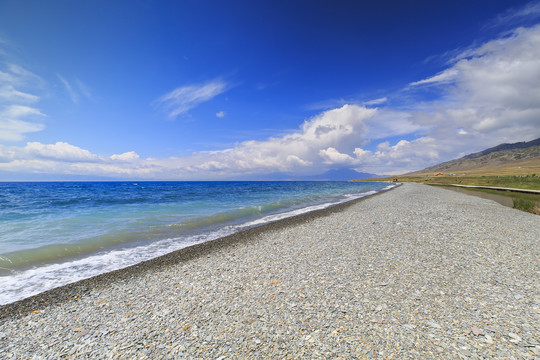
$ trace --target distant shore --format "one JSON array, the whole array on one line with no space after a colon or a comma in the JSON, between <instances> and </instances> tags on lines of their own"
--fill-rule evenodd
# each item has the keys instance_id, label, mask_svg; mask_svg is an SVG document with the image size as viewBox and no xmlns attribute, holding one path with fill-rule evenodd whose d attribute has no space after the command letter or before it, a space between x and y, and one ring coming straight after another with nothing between
<instances>
[{"instance_id":1,"label":"distant shore","mask_svg":"<svg viewBox=\"0 0 540 360\"><path fill-rule=\"evenodd\" d=\"M272 223L208 243L198 245L125 269L102 275L0 307L0 344L4 353L19 358L35 356L77 358L113 357L138 358L149 356L208 358L315 358L458 357L533 358L540 356L540 346L538 328L540 245L537 237L540 227L537 216L504 207L491 201L419 184L405 184L396 189L374 196Z\"/></svg>"}]
</instances>

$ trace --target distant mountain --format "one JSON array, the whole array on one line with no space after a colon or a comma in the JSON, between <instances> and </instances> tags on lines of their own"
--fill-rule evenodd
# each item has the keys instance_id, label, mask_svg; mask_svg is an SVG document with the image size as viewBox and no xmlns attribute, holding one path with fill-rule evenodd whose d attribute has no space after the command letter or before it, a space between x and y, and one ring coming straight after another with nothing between
<instances>
[{"instance_id":1,"label":"distant mountain","mask_svg":"<svg viewBox=\"0 0 540 360\"><path fill-rule=\"evenodd\" d=\"M316 180L337 181L356 180L373 178L378 177L378 175L367 173L363 173L350 169L345 168L343 169L336 169L330 170L322 174L310 177L310 180Z\"/></svg>"},{"instance_id":2,"label":"distant mountain","mask_svg":"<svg viewBox=\"0 0 540 360\"><path fill-rule=\"evenodd\" d=\"M497 166L507 164L515 161L540 157L540 138L527 142L521 142L510 144L501 144L491 148L475 153L470 154L458 159L453 160L429 167L413 173L442 172L451 172Z\"/></svg>"},{"instance_id":3,"label":"distant mountain","mask_svg":"<svg viewBox=\"0 0 540 360\"><path fill-rule=\"evenodd\" d=\"M500 156L511 154L515 157L519 154L526 154L527 158L531 157L540 156L536 151L532 151L520 152L516 150L527 149L540 146L540 138L537 139L527 142L520 142L509 144L501 144L483 151L467 155L463 158L472 159L479 158L490 154L495 152L499 152ZM514 160L523 159L521 158L515 158ZM527 156L527 154L532 155L534 156Z\"/></svg>"},{"instance_id":4,"label":"distant mountain","mask_svg":"<svg viewBox=\"0 0 540 360\"><path fill-rule=\"evenodd\" d=\"M343 168L339 169L333 169L318 175L308 175L304 176L287 173L276 173L268 174L263 176L259 175L247 176L241 178L240 180L256 180L279 181L344 181L366 179L378 177L378 175L367 173L363 173L347 168Z\"/></svg>"}]
</instances>

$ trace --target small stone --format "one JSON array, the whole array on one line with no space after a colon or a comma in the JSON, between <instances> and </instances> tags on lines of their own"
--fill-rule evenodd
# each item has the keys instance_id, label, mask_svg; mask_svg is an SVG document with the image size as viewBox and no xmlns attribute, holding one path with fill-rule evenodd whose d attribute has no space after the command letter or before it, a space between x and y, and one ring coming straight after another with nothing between
<instances>
[{"instance_id":1,"label":"small stone","mask_svg":"<svg viewBox=\"0 0 540 360\"><path fill-rule=\"evenodd\" d=\"M485 336L485 332L481 329L477 327L472 327L471 331L474 336L481 336L479 335Z\"/></svg>"},{"instance_id":2,"label":"small stone","mask_svg":"<svg viewBox=\"0 0 540 360\"><path fill-rule=\"evenodd\" d=\"M522 341L521 337L514 333L508 333L508 335L510 338L510 342L516 343L520 343L518 342Z\"/></svg>"},{"instance_id":3,"label":"small stone","mask_svg":"<svg viewBox=\"0 0 540 360\"><path fill-rule=\"evenodd\" d=\"M433 321L428 321L427 324L434 328L441 329L441 325L440 325L437 323Z\"/></svg>"}]
</instances>

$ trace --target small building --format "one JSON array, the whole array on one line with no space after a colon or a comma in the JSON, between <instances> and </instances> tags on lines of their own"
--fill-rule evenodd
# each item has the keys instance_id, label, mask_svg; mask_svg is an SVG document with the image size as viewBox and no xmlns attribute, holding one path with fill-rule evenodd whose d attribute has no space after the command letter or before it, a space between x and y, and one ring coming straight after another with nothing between
<instances>
[{"instance_id":1,"label":"small building","mask_svg":"<svg viewBox=\"0 0 540 360\"><path fill-rule=\"evenodd\" d=\"M437 173L435 173L434 176L439 177L439 176L443 176L443 173L439 172Z\"/></svg>"}]
</instances>

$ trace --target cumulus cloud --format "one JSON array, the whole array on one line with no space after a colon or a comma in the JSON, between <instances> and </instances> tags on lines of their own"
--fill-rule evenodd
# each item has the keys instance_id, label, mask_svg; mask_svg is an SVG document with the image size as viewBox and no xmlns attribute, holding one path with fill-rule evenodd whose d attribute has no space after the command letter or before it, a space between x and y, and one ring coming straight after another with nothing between
<instances>
[{"instance_id":1,"label":"cumulus cloud","mask_svg":"<svg viewBox=\"0 0 540 360\"><path fill-rule=\"evenodd\" d=\"M174 118L196 107L202 103L208 101L229 89L229 84L219 78L205 83L182 86L177 88L157 99L154 103L154 105L168 112L169 118Z\"/></svg>"},{"instance_id":2,"label":"cumulus cloud","mask_svg":"<svg viewBox=\"0 0 540 360\"><path fill-rule=\"evenodd\" d=\"M507 141L516 141L540 135L540 70L540 26L526 29L520 28L507 37L491 41L462 55L460 60L448 70L454 73L454 86L451 91L451 99L446 103L433 105L439 106L437 113L446 124L451 124L471 134L494 137Z\"/></svg>"},{"instance_id":3,"label":"cumulus cloud","mask_svg":"<svg viewBox=\"0 0 540 360\"><path fill-rule=\"evenodd\" d=\"M58 142L54 144L45 144L38 142L29 142L24 146L10 146L0 145L0 171L6 171L24 173L35 173L85 175L119 177L151 178L153 173L157 174L164 169L159 166L154 166L151 159L139 162L139 155L132 151L108 157L95 154L89 151L65 142Z\"/></svg>"},{"instance_id":4,"label":"cumulus cloud","mask_svg":"<svg viewBox=\"0 0 540 360\"><path fill-rule=\"evenodd\" d=\"M356 105L346 105L340 108L327 111L305 121L297 131L281 137L273 137L263 141L247 141L236 144L233 148L217 151L196 153L185 158L142 159L134 151L107 157L95 155L88 151L66 143L58 143L49 145L38 143L29 143L24 147L0 148L0 156L4 159L0 169L10 171L20 170L23 163L28 167L28 171L44 172L43 161L47 160L52 168L63 173L74 174L120 176L168 179L173 178L212 178L259 173L269 173L277 171L288 172L308 172L323 161L329 164L343 161L339 159L339 153L354 150L358 135L364 132L366 122L375 115L377 109L370 109Z\"/></svg>"},{"instance_id":5,"label":"cumulus cloud","mask_svg":"<svg viewBox=\"0 0 540 360\"><path fill-rule=\"evenodd\" d=\"M221 118L225 117L226 113L225 111L221 111L217 113L216 112L216 117Z\"/></svg>"},{"instance_id":6,"label":"cumulus cloud","mask_svg":"<svg viewBox=\"0 0 540 360\"><path fill-rule=\"evenodd\" d=\"M136 152L132 151L121 154L115 154L110 157L113 160L117 160L130 162L139 160L140 157L139 156Z\"/></svg>"},{"instance_id":7,"label":"cumulus cloud","mask_svg":"<svg viewBox=\"0 0 540 360\"><path fill-rule=\"evenodd\" d=\"M44 144L37 142L29 142L24 149L25 153L32 158L47 159L68 162L93 162L99 159L99 157L86 150L64 142L58 142L54 144Z\"/></svg>"},{"instance_id":8,"label":"cumulus cloud","mask_svg":"<svg viewBox=\"0 0 540 360\"><path fill-rule=\"evenodd\" d=\"M351 164L356 161L350 156L346 154L341 153L336 149L332 147L327 148L319 150L319 154L326 164Z\"/></svg>"},{"instance_id":9,"label":"cumulus cloud","mask_svg":"<svg viewBox=\"0 0 540 360\"><path fill-rule=\"evenodd\" d=\"M50 172L135 178L162 179L211 179L277 172L284 172L307 175L321 173L334 167L347 167L378 174L397 174L415 170L505 142L525 141L540 137L540 36L540 25L529 28L519 28L508 35L464 51L446 68L434 75L407 85L403 91L408 92L407 103L393 108L385 101L385 108L347 104L321 112L306 120L294 131L260 141L244 141L224 150L194 153L190 156L158 159L142 158L133 151L107 156L101 156L67 143L46 144L30 143L23 147L0 147L0 171ZM172 117L179 115L225 91L228 85L223 82L215 81L209 83L180 87L159 99L158 104L166 108ZM3 116L15 119L44 116L38 110L26 105L3 109ZM420 94L425 87L438 87L440 98L427 100ZM374 101L372 105L383 104L382 98Z\"/></svg>"}]
</instances>

